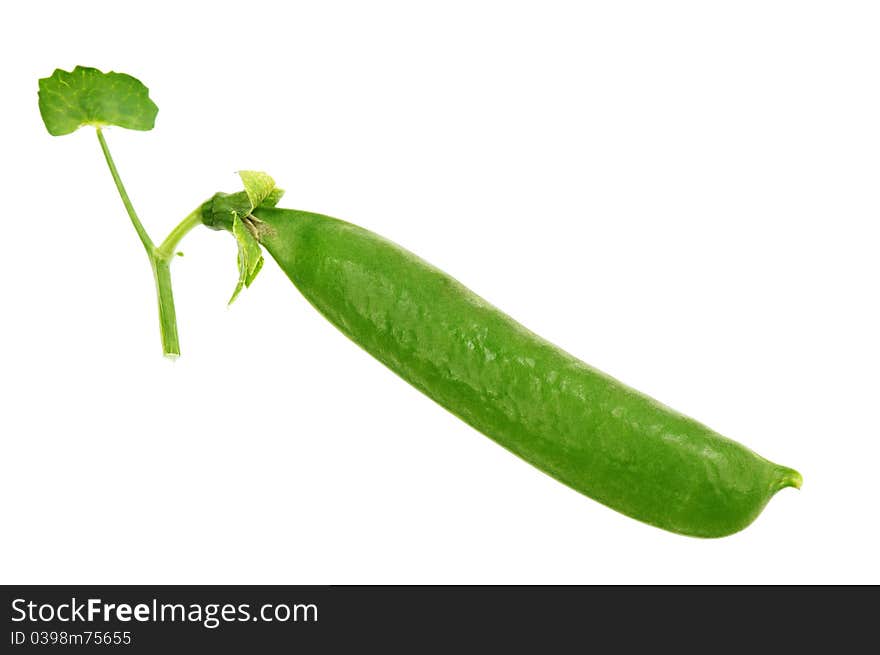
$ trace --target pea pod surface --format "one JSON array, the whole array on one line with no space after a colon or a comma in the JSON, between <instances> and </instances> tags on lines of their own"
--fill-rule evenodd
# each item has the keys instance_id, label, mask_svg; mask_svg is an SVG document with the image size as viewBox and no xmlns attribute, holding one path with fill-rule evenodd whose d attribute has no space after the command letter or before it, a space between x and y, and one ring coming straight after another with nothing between
<instances>
[{"instance_id":1,"label":"pea pod surface","mask_svg":"<svg viewBox=\"0 0 880 655\"><path fill-rule=\"evenodd\" d=\"M796 471L772 463L734 441L636 391L542 339L438 269L399 246L357 225L314 213L273 208L256 210L248 227L309 302L337 328L398 375L470 425L541 470L578 491L626 515L667 530L697 537L722 537L749 526L776 492L787 486L800 487L801 477Z\"/></svg>"}]
</instances>

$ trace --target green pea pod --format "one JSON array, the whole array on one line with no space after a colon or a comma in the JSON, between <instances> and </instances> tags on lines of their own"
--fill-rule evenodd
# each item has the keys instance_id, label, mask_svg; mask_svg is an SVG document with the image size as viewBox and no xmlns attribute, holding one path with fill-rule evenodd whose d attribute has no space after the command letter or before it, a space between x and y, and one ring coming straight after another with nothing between
<instances>
[{"instance_id":1,"label":"green pea pod","mask_svg":"<svg viewBox=\"0 0 880 655\"><path fill-rule=\"evenodd\" d=\"M470 425L535 466L578 491L626 515L670 531L698 537L722 537L748 527L776 492L787 486L800 487L802 477L794 470L773 464L738 443L632 389L535 335L448 275L388 240L350 223L313 213L260 207L248 218L247 227L314 307L347 336L398 375Z\"/></svg>"}]
</instances>

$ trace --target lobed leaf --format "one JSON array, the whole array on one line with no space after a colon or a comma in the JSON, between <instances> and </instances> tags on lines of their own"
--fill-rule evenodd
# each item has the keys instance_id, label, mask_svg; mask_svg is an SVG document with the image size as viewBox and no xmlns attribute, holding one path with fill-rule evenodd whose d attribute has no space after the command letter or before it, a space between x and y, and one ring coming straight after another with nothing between
<instances>
[{"instance_id":1,"label":"lobed leaf","mask_svg":"<svg viewBox=\"0 0 880 655\"><path fill-rule=\"evenodd\" d=\"M77 66L70 73L57 68L51 76L39 80L39 109L45 125L49 133L56 136L72 133L83 125L105 126L114 125L130 129L146 131L154 127L158 107L148 96L148 88L135 78L126 74L113 72L104 73L94 68Z\"/></svg>"}]
</instances>

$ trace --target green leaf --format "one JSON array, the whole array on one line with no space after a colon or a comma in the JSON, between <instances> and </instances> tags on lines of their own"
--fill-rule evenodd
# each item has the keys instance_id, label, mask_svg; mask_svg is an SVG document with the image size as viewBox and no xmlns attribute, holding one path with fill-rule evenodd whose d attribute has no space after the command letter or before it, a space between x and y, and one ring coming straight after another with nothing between
<instances>
[{"instance_id":1,"label":"green leaf","mask_svg":"<svg viewBox=\"0 0 880 655\"><path fill-rule=\"evenodd\" d=\"M242 181L251 204L251 209L258 207L268 197L275 187L275 183L272 177L263 172L253 171L239 171L238 173Z\"/></svg>"},{"instance_id":2,"label":"green leaf","mask_svg":"<svg viewBox=\"0 0 880 655\"><path fill-rule=\"evenodd\" d=\"M269 208L275 207L280 200L284 194L284 190L277 187L275 187L266 197L263 201L258 207Z\"/></svg>"},{"instance_id":3,"label":"green leaf","mask_svg":"<svg viewBox=\"0 0 880 655\"><path fill-rule=\"evenodd\" d=\"M247 195L252 205L251 210L261 207L274 207L280 200L284 193L284 191L276 186L273 178L264 172L254 171L239 171L239 175L242 180Z\"/></svg>"},{"instance_id":4,"label":"green leaf","mask_svg":"<svg viewBox=\"0 0 880 655\"><path fill-rule=\"evenodd\" d=\"M235 300L243 288L249 287L263 266L263 257L259 244L237 213L233 217L233 224L232 231L238 243L238 259L239 279L236 287L229 301L229 305Z\"/></svg>"},{"instance_id":5,"label":"green leaf","mask_svg":"<svg viewBox=\"0 0 880 655\"><path fill-rule=\"evenodd\" d=\"M158 108L148 95L148 89L137 79L126 74L112 72L104 73L94 68L78 66L71 72L56 69L50 77L39 79L39 109L48 132L55 136L72 133L83 125L93 125L99 127L106 125L114 125L130 129L146 131L153 128Z\"/></svg>"}]
</instances>

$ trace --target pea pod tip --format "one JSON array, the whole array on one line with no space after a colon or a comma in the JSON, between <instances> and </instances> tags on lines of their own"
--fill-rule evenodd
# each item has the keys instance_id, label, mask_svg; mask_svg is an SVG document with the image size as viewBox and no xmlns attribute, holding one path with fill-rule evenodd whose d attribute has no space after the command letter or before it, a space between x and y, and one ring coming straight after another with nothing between
<instances>
[{"instance_id":1,"label":"pea pod tip","mask_svg":"<svg viewBox=\"0 0 880 655\"><path fill-rule=\"evenodd\" d=\"M777 484L777 491L787 487L792 487L799 490L802 486L803 480L802 474L793 469L785 467L779 467L779 476Z\"/></svg>"}]
</instances>

